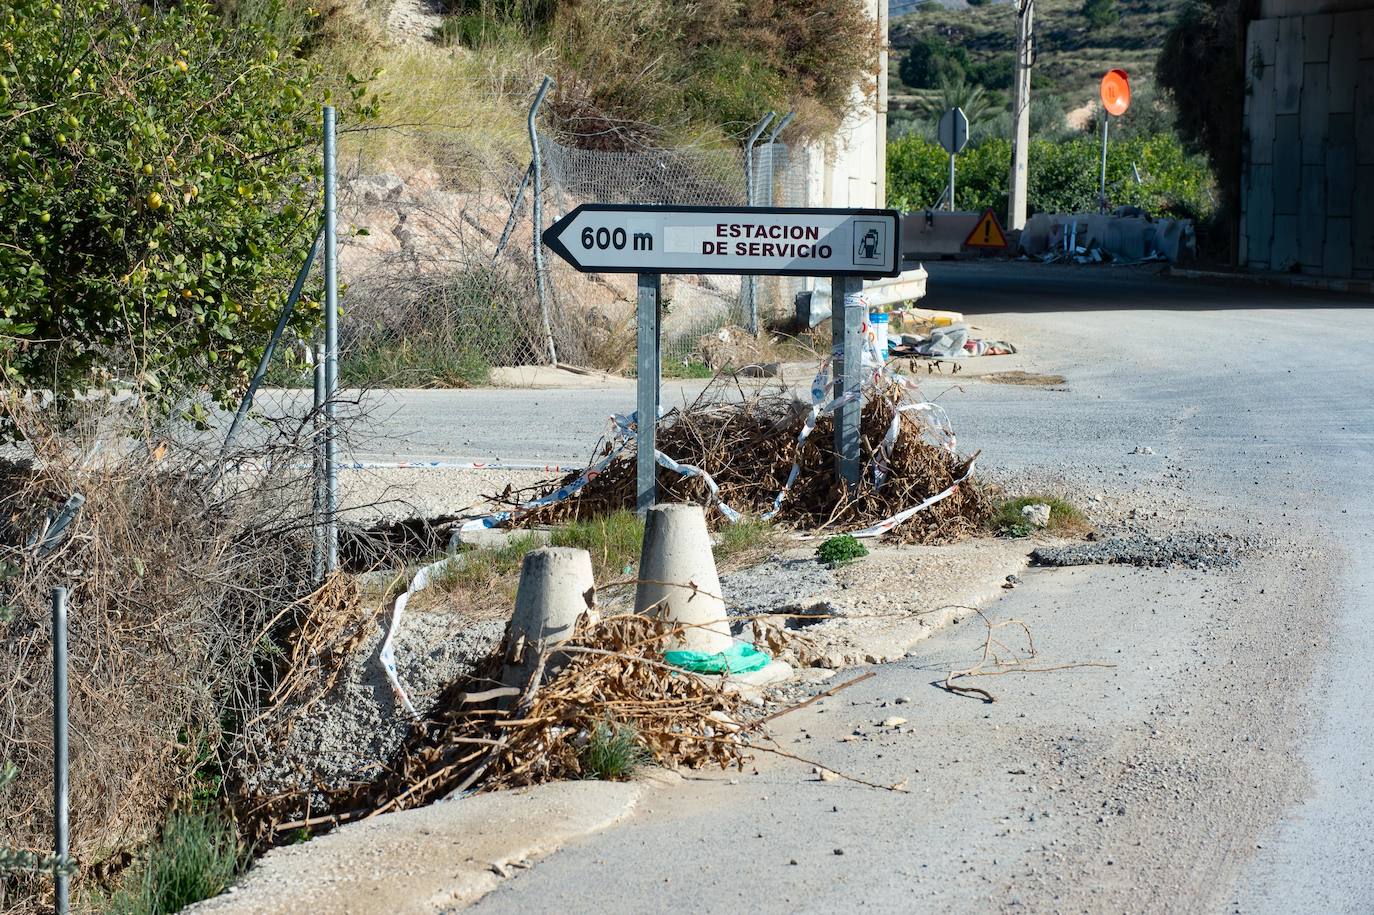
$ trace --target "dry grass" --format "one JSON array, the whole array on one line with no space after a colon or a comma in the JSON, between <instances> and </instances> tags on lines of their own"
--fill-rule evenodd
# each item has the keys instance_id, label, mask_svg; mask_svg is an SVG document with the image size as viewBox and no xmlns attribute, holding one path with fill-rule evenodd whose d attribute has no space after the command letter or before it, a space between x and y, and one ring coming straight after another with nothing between
<instances>
[{"instance_id":1,"label":"dry grass","mask_svg":"<svg viewBox=\"0 0 1374 915\"><path fill-rule=\"evenodd\" d=\"M147 419L97 400L64 412L35 410L10 400L2 417L22 435L30 460L0 468L0 605L6 609L0 625L0 756L20 770L0 827L0 845L42 850L52 840L51 685L50 590L59 584L70 588L69 630L72 854L80 867L74 890L80 900L90 887L83 879L115 871L160 828L170 804L208 780L217 785L244 745L235 738L296 655L288 633L311 630L301 619L308 590L310 547L298 467L306 451L298 436L267 451L278 469L215 485L192 435L186 446L137 434ZM34 547L59 507L75 492L87 501L50 551ZM41 883L9 888L11 900L38 905L33 893L49 892Z\"/></svg>"}]
</instances>

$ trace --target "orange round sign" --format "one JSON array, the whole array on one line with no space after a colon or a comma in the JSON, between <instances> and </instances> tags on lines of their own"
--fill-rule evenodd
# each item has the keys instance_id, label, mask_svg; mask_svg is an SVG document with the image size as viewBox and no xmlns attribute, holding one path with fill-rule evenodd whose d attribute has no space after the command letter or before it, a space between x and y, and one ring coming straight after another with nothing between
<instances>
[{"instance_id":1,"label":"orange round sign","mask_svg":"<svg viewBox=\"0 0 1374 915\"><path fill-rule=\"evenodd\" d=\"M1130 89L1128 75L1124 70L1114 69L1107 72L1101 81L1100 94L1105 109L1110 115L1121 116L1130 106Z\"/></svg>"}]
</instances>

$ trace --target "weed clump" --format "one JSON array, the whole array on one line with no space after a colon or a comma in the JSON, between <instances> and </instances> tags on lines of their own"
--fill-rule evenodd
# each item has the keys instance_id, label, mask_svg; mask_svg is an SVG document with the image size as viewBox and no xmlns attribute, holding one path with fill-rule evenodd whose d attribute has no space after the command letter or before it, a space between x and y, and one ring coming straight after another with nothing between
<instances>
[{"instance_id":1,"label":"weed clump","mask_svg":"<svg viewBox=\"0 0 1374 915\"><path fill-rule=\"evenodd\" d=\"M868 555L868 551L859 540L849 534L843 534L826 539L816 550L816 556L818 561L832 567L846 564Z\"/></svg>"},{"instance_id":2,"label":"weed clump","mask_svg":"<svg viewBox=\"0 0 1374 915\"><path fill-rule=\"evenodd\" d=\"M643 766L652 761L652 756L642 745L634 728L619 724L609 720L596 725L588 736L587 742L580 752L579 757L585 777L603 780L618 781L628 780Z\"/></svg>"},{"instance_id":3,"label":"weed clump","mask_svg":"<svg viewBox=\"0 0 1374 915\"><path fill-rule=\"evenodd\" d=\"M1049 505L1050 510L1049 524L1044 530L1058 534L1071 535L1085 530L1088 526L1086 516L1075 506L1062 498L1046 495L1031 495L1008 499L997 505L990 523L991 528L999 536L1017 538L1029 536L1034 530L1021 511L1026 507L1037 504Z\"/></svg>"},{"instance_id":4,"label":"weed clump","mask_svg":"<svg viewBox=\"0 0 1374 915\"><path fill-rule=\"evenodd\" d=\"M160 915L177 912L186 906L223 893L238 871L244 855L233 822L216 809L206 808L172 813L160 837L148 850L146 860L141 869L128 872L123 884L111 900L107 910L115 915Z\"/></svg>"}]
</instances>

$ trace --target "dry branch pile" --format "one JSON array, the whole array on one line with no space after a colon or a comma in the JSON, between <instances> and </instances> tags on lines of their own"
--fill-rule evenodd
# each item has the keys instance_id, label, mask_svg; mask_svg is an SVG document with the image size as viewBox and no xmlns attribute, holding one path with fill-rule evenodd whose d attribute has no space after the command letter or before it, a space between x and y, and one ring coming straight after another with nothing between
<instances>
[{"instance_id":1,"label":"dry branch pile","mask_svg":"<svg viewBox=\"0 0 1374 915\"><path fill-rule=\"evenodd\" d=\"M505 709L458 692L441 704L385 778L334 805L346 811L336 821L364 818L388 811L423 806L452 792L475 786L487 791L585 775L582 750L597 727L608 724L627 728L658 764L674 768L743 767L752 756L743 734L743 699L718 683L668 666L662 660L664 647L679 631L669 623L644 615L624 614L589 623L585 618L575 636L541 659L520 698ZM536 688L546 669L556 666L556 673ZM290 823L275 825L277 832L302 824ZM334 817L322 817L316 822L333 822Z\"/></svg>"},{"instance_id":2,"label":"dry branch pile","mask_svg":"<svg viewBox=\"0 0 1374 915\"><path fill-rule=\"evenodd\" d=\"M875 487L873 470L881 443L906 396L902 386L890 382L867 396L861 419L861 461L864 481L851 498L834 479L833 417L824 415L798 450L798 437L807 419L808 407L782 390L747 394L723 374L690 406L672 410L659 421L657 449L678 462L702 468L716 480L722 501L734 509L756 517L769 510L797 460L802 470L773 520L797 528L844 530L876 523L949 488L967 469L971 461L929 441L929 430L918 411L900 413L901 430L889 459L889 475L881 488ZM636 460L632 444L574 497L520 516L519 525L540 525L594 517L635 506ZM970 479L950 497L913 516L889 535L904 542L946 542L969 535L985 522L992 512L989 497ZM663 500L712 504L704 481L659 467L658 480ZM543 496L578 478L578 472L538 488L536 495ZM504 501L523 501L529 494L505 494ZM710 513L719 522L719 510Z\"/></svg>"}]
</instances>

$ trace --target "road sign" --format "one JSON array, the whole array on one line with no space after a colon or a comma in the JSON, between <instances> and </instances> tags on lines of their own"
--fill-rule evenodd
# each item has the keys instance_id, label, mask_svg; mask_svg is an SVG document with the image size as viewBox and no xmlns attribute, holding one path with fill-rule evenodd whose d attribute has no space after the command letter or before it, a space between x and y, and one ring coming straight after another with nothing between
<instances>
[{"instance_id":1,"label":"road sign","mask_svg":"<svg viewBox=\"0 0 1374 915\"><path fill-rule=\"evenodd\" d=\"M1100 85L1100 95L1105 109L1110 115L1119 116L1125 113L1129 108L1131 97L1128 75L1123 69L1112 69L1105 74Z\"/></svg>"},{"instance_id":2,"label":"road sign","mask_svg":"<svg viewBox=\"0 0 1374 915\"><path fill-rule=\"evenodd\" d=\"M1008 244L1005 233L993 210L988 208L965 240L964 245L968 247L996 249L1005 249Z\"/></svg>"},{"instance_id":3,"label":"road sign","mask_svg":"<svg viewBox=\"0 0 1374 915\"><path fill-rule=\"evenodd\" d=\"M871 277L899 275L899 214L893 210L583 204L549 227L542 236L545 245L582 272L822 276L839 274Z\"/></svg>"},{"instance_id":4,"label":"road sign","mask_svg":"<svg viewBox=\"0 0 1374 915\"><path fill-rule=\"evenodd\" d=\"M938 128L939 141L944 149L953 156L960 153L968 142L969 124L967 117L961 108L956 107L947 111L941 118Z\"/></svg>"}]
</instances>

